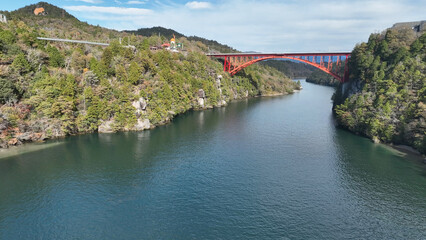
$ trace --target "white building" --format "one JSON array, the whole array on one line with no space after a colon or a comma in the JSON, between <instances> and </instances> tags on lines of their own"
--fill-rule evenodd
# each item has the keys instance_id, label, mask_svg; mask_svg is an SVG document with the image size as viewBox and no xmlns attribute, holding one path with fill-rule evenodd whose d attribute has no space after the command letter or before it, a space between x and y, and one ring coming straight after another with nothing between
<instances>
[{"instance_id":1,"label":"white building","mask_svg":"<svg viewBox=\"0 0 426 240\"><path fill-rule=\"evenodd\" d=\"M7 20L5 15L1 14L0 15L0 22L8 23L7 22Z\"/></svg>"}]
</instances>

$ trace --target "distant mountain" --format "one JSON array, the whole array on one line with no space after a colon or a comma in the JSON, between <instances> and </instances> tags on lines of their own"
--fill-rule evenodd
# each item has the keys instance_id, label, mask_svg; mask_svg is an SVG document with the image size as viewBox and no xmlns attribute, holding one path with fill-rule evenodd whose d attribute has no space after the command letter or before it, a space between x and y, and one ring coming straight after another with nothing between
<instances>
[{"instance_id":1,"label":"distant mountain","mask_svg":"<svg viewBox=\"0 0 426 240\"><path fill-rule=\"evenodd\" d=\"M63 9L45 2L40 2L38 3L29 5L11 12L10 15L13 19L15 17L20 17L35 16L34 11L37 8L44 8L45 13L47 14L42 17L58 18L62 18L73 19L77 20L76 18L67 12ZM38 16L41 17L43 16Z\"/></svg>"},{"instance_id":2,"label":"distant mountain","mask_svg":"<svg viewBox=\"0 0 426 240\"><path fill-rule=\"evenodd\" d=\"M209 40L201 37L195 36L187 36L172 29L168 29L163 27L157 26L158 27L146 28L141 28L137 30L125 30L125 32L148 37L155 35L159 35L163 36L168 39L172 38L173 34L177 38L185 37L186 38L190 41L197 41L201 42L210 48L211 51L216 51L224 53L227 52L238 52L237 50L229 46L222 44L221 44L214 40Z\"/></svg>"},{"instance_id":3,"label":"distant mountain","mask_svg":"<svg viewBox=\"0 0 426 240\"><path fill-rule=\"evenodd\" d=\"M165 27L156 26L158 27L146 28L141 28L137 30L125 30L125 32L131 33L144 36L149 37L153 35L160 35L165 37L168 39L170 39L173 35L174 34L176 38L184 37L186 36L172 29L164 28Z\"/></svg>"}]
</instances>

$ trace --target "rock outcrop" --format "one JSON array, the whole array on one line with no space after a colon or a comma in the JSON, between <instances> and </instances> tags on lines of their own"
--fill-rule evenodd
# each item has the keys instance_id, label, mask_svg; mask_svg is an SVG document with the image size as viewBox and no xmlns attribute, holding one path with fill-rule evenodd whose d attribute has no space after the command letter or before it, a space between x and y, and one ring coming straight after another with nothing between
<instances>
[{"instance_id":1,"label":"rock outcrop","mask_svg":"<svg viewBox=\"0 0 426 240\"><path fill-rule=\"evenodd\" d=\"M113 119L106 121L101 121L103 122L99 125L98 130L99 133L110 133L115 132L113 128L114 120Z\"/></svg>"},{"instance_id":2,"label":"rock outcrop","mask_svg":"<svg viewBox=\"0 0 426 240\"><path fill-rule=\"evenodd\" d=\"M147 105L147 101L142 97L140 98L136 101L134 101L132 102L132 106L135 107L136 111L137 117L140 117L141 114L145 112Z\"/></svg>"},{"instance_id":3,"label":"rock outcrop","mask_svg":"<svg viewBox=\"0 0 426 240\"><path fill-rule=\"evenodd\" d=\"M141 131L146 129L150 129L151 127L150 121L147 119L138 119L137 124L136 122L135 126L131 129L137 131Z\"/></svg>"}]
</instances>

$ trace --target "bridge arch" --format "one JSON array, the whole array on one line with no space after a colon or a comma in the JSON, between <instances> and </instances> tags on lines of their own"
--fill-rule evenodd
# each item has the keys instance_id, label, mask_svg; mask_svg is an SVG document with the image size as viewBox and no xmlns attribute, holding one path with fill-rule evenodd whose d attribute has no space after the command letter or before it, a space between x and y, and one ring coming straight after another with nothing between
<instances>
[{"instance_id":1,"label":"bridge arch","mask_svg":"<svg viewBox=\"0 0 426 240\"><path fill-rule=\"evenodd\" d=\"M305 53L283 54L265 54L257 53L249 54L245 53L239 54L240 53L218 54L207 54L210 56L220 58L224 58L224 70L232 75L234 75L238 72L247 67L255 63L271 59L285 59L294 60L308 64L315 67L332 76L341 82L345 82L348 76L348 60L351 54L347 52L345 53ZM339 68L344 61L344 71L343 75L339 75ZM320 59L320 63L317 62L317 57L321 58ZM333 58L336 57L336 61L334 62ZM345 59L341 60L343 56ZM324 59L327 58L327 61ZM335 63L334 67L332 66Z\"/></svg>"},{"instance_id":2,"label":"bridge arch","mask_svg":"<svg viewBox=\"0 0 426 240\"><path fill-rule=\"evenodd\" d=\"M343 81L342 77L332 72L325 67L321 66L318 64L299 58L289 57L285 56L281 56L279 57L265 57L256 59L245 63L232 70L230 73L231 75L235 75L236 73L249 66L255 63L266 60L273 59L287 59L299 61L310 65L315 67L331 75L338 80L342 82Z\"/></svg>"}]
</instances>

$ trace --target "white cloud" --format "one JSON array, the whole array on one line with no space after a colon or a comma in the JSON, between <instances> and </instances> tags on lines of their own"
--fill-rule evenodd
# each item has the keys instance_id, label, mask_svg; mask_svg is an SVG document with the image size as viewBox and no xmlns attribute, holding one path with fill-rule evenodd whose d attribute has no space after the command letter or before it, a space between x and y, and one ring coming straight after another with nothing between
<instances>
[{"instance_id":1,"label":"white cloud","mask_svg":"<svg viewBox=\"0 0 426 240\"><path fill-rule=\"evenodd\" d=\"M363 41L367 41L370 33L384 30L392 26L395 22L424 20L424 9L426 9L426 2L422 0L379 0L337 1L333 0L315 1L302 0L286 1L267 0L256 1L230 0L228 1L219 1L207 11L193 11L188 4L170 7L160 6L152 10L136 8L120 8L73 6L65 8L80 19L98 23L103 26L119 30L158 26L171 28L186 35L195 35L206 38L216 40L242 51L255 51L274 52L341 51L352 50L355 44Z\"/></svg>"},{"instance_id":2,"label":"white cloud","mask_svg":"<svg viewBox=\"0 0 426 240\"><path fill-rule=\"evenodd\" d=\"M144 4L147 2L143 1L138 1L134 0L132 1L128 1L127 4Z\"/></svg>"},{"instance_id":3,"label":"white cloud","mask_svg":"<svg viewBox=\"0 0 426 240\"><path fill-rule=\"evenodd\" d=\"M153 11L152 10L139 8L135 8L115 7L108 7L88 6L65 6L64 8L67 10L77 12L82 12L86 14L90 14L97 13L106 14L125 15L130 16L128 15L136 16L149 14Z\"/></svg>"},{"instance_id":4,"label":"white cloud","mask_svg":"<svg viewBox=\"0 0 426 240\"><path fill-rule=\"evenodd\" d=\"M78 1L87 3L96 4L101 3L104 1L100 0L75 0Z\"/></svg>"},{"instance_id":5,"label":"white cloud","mask_svg":"<svg viewBox=\"0 0 426 240\"><path fill-rule=\"evenodd\" d=\"M208 2L201 2L193 1L191 2L187 2L185 6L191 9L208 9L212 7L210 3Z\"/></svg>"},{"instance_id":6,"label":"white cloud","mask_svg":"<svg viewBox=\"0 0 426 240\"><path fill-rule=\"evenodd\" d=\"M117 0L114 0L114 2L120 5L121 4L123 3Z\"/></svg>"}]
</instances>

